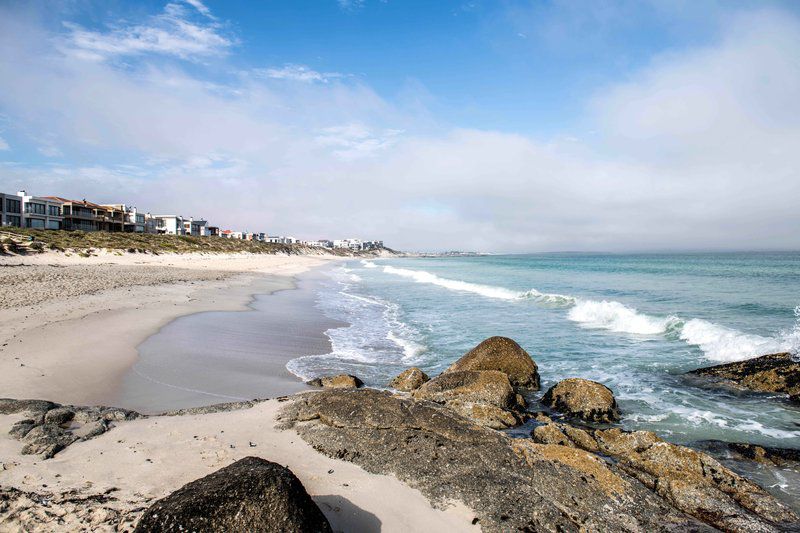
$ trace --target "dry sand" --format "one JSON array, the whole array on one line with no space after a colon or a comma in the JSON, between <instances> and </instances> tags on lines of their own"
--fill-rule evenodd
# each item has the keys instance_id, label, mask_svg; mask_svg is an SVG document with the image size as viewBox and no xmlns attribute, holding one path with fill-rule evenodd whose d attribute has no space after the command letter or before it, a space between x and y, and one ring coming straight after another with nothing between
<instances>
[{"instance_id":1,"label":"dry sand","mask_svg":"<svg viewBox=\"0 0 800 533\"><path fill-rule=\"evenodd\" d=\"M302 441L294 431L274 429L279 402L271 399L250 409L212 414L160 417L124 422L98 438L76 443L49 460L19 454L22 443L6 435L18 415L0 417L0 531L101 530L126 517L129 527L152 499L162 497L187 483L250 454L288 466L301 480L337 531L475 531L471 511L456 502L446 510L435 510L421 494L392 477L370 474L353 464L324 457ZM121 378L137 357L136 346L175 317L206 310L246 310L255 282L264 282L264 275L290 285L291 277L335 258L320 256L214 255L154 256L105 254L87 258L49 253L25 258L0 258L0 397L49 399L61 403L90 405L105 403L116 394Z\"/></svg>"}]
</instances>

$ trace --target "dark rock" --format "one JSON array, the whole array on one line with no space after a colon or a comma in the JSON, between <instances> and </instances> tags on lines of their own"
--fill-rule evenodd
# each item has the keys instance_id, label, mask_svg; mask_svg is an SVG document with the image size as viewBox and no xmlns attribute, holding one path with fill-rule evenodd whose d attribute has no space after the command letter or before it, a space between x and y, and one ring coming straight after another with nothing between
<instances>
[{"instance_id":1,"label":"dark rock","mask_svg":"<svg viewBox=\"0 0 800 533\"><path fill-rule=\"evenodd\" d=\"M473 424L439 404L398 397L386 392L363 390L325 391L297 396L285 405L282 417L285 425L294 427L301 437L325 455L354 462L372 473L391 474L421 491L436 505L444 505L453 500L460 500L475 512L483 531L711 531L709 527L681 512L624 470L594 454L575 447L539 444L527 439L517 439Z\"/></svg>"},{"instance_id":2,"label":"dark rock","mask_svg":"<svg viewBox=\"0 0 800 533\"><path fill-rule=\"evenodd\" d=\"M553 423L533 429L532 439L541 443L556 443L613 457L621 468L661 496L672 505L684 512L725 531L774 531L776 526L800 525L800 520L790 509L779 502L760 487L730 470L709 455L699 451L665 442L653 433L645 431L626 432L617 428L605 430L585 430L564 424Z\"/></svg>"},{"instance_id":3,"label":"dark rock","mask_svg":"<svg viewBox=\"0 0 800 533\"><path fill-rule=\"evenodd\" d=\"M28 431L22 439L25 444L20 452L24 455L42 455L44 459L52 458L57 453L77 440L77 437L68 432L59 426L54 424L42 424L34 427Z\"/></svg>"},{"instance_id":4,"label":"dark rock","mask_svg":"<svg viewBox=\"0 0 800 533\"><path fill-rule=\"evenodd\" d=\"M691 375L713 378L747 389L760 392L770 392L785 393L789 395L791 401L800 403L800 362L789 353L777 353L762 356L747 360L697 369L687 373Z\"/></svg>"},{"instance_id":5,"label":"dark rock","mask_svg":"<svg viewBox=\"0 0 800 533\"><path fill-rule=\"evenodd\" d=\"M4 398L0 400L0 414L15 414L20 413L43 414L49 410L59 406L59 405L49 401L41 400L19 400Z\"/></svg>"},{"instance_id":6,"label":"dark rock","mask_svg":"<svg viewBox=\"0 0 800 533\"><path fill-rule=\"evenodd\" d=\"M415 366L404 371L394 378L388 385L393 388L400 391L409 392L417 389L425 383L430 380L429 376L420 369Z\"/></svg>"},{"instance_id":7,"label":"dark rock","mask_svg":"<svg viewBox=\"0 0 800 533\"><path fill-rule=\"evenodd\" d=\"M356 376L345 374L340 374L340 375L320 377L307 382L307 385L329 389L337 389L358 388L364 386L363 382Z\"/></svg>"},{"instance_id":8,"label":"dark rock","mask_svg":"<svg viewBox=\"0 0 800 533\"><path fill-rule=\"evenodd\" d=\"M32 419L25 419L14 423L10 431L9 430L9 435L16 439L20 440L32 429L38 424Z\"/></svg>"},{"instance_id":9,"label":"dark rock","mask_svg":"<svg viewBox=\"0 0 800 533\"><path fill-rule=\"evenodd\" d=\"M460 371L474 371L493 370L505 373L513 386L527 388L533 390L538 390L540 386L540 380L537 366L529 354L512 339L506 337L494 336L483 341L450 366L444 373Z\"/></svg>"},{"instance_id":10,"label":"dark rock","mask_svg":"<svg viewBox=\"0 0 800 533\"><path fill-rule=\"evenodd\" d=\"M547 391L541 400L543 404L558 410L570 416L576 417L591 422L611 422L619 420L619 411L613 393L608 387L596 382L579 378L570 378L561 381Z\"/></svg>"},{"instance_id":11,"label":"dark rock","mask_svg":"<svg viewBox=\"0 0 800 533\"><path fill-rule=\"evenodd\" d=\"M44 423L51 424L62 425L72 421L76 413L71 409L67 407L57 407L46 412L44 418Z\"/></svg>"},{"instance_id":12,"label":"dark rock","mask_svg":"<svg viewBox=\"0 0 800 533\"><path fill-rule=\"evenodd\" d=\"M198 532L247 531L282 532L331 532L330 524L295 475L285 467L257 457L246 457L222 469L188 484L166 497L154 503L143 515L136 528L136 532L191 531Z\"/></svg>"},{"instance_id":13,"label":"dark rock","mask_svg":"<svg viewBox=\"0 0 800 533\"><path fill-rule=\"evenodd\" d=\"M244 409L248 409L259 403L260 400L251 400L247 401L229 402L205 406L195 407L169 411L162 413L161 416L174 416L195 415L221 412L225 412Z\"/></svg>"}]
</instances>

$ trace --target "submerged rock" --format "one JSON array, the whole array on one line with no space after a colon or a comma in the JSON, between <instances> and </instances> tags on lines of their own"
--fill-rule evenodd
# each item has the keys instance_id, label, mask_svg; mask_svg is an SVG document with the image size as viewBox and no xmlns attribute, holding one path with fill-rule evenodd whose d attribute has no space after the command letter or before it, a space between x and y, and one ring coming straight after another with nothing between
<instances>
[{"instance_id":1,"label":"submerged rock","mask_svg":"<svg viewBox=\"0 0 800 533\"><path fill-rule=\"evenodd\" d=\"M579 378L570 378L561 381L547 391L541 400L543 404L558 410L570 416L576 417L591 422L611 422L619 420L619 411L613 393L608 387L596 382Z\"/></svg>"},{"instance_id":2,"label":"submerged rock","mask_svg":"<svg viewBox=\"0 0 800 533\"><path fill-rule=\"evenodd\" d=\"M537 365L526 351L512 339L506 337L494 336L483 341L446 369L445 373L461 371L485 371L492 370L502 372L508 376L509 380L513 386L527 388L533 390L538 390L540 386L540 380Z\"/></svg>"},{"instance_id":3,"label":"submerged rock","mask_svg":"<svg viewBox=\"0 0 800 533\"><path fill-rule=\"evenodd\" d=\"M474 510L482 531L711 531L710 527L678 510L668 501L621 468L597 455L575 447L539 444L528 439L516 439L471 423L442 405L395 396L387 392L362 390L326 391L296 396L286 403L281 418L287 426L293 426L303 439L328 456L354 462L372 473L391 474L421 491L436 505L444 506L456 499ZM742 515L751 516L750 511L742 510Z\"/></svg>"},{"instance_id":4,"label":"submerged rock","mask_svg":"<svg viewBox=\"0 0 800 533\"><path fill-rule=\"evenodd\" d=\"M143 515L136 527L136 532L188 531L205 532L230 531L299 532L330 532L331 528L327 520L295 475L285 467L257 457L246 457L209 475L189 483L166 497L154 503Z\"/></svg>"},{"instance_id":5,"label":"submerged rock","mask_svg":"<svg viewBox=\"0 0 800 533\"><path fill-rule=\"evenodd\" d=\"M307 382L308 385L317 387L337 389L358 388L363 386L364 384L358 377L346 374L340 374L340 375L320 377Z\"/></svg>"},{"instance_id":6,"label":"submerged rock","mask_svg":"<svg viewBox=\"0 0 800 533\"><path fill-rule=\"evenodd\" d=\"M743 361L702 368L688 372L689 375L701 376L715 378L753 391L766 392L786 393L794 403L800 404L800 360L796 360L789 352L766 355Z\"/></svg>"},{"instance_id":7,"label":"submerged rock","mask_svg":"<svg viewBox=\"0 0 800 533\"><path fill-rule=\"evenodd\" d=\"M800 526L798 517L789 509L757 485L731 471L709 455L686 447L667 443L651 432L645 431L626 432L617 428L605 430L585 430L564 424L552 423L534 429L532 436L534 441L544 444L557 444L603 454L614 458L621 468L680 510L725 531L774 531L776 526L791 524Z\"/></svg>"},{"instance_id":8,"label":"submerged rock","mask_svg":"<svg viewBox=\"0 0 800 533\"><path fill-rule=\"evenodd\" d=\"M405 392L409 392L417 389L425 383L430 380L429 376L420 369L415 366L404 371L394 378L388 385L397 390Z\"/></svg>"}]
</instances>

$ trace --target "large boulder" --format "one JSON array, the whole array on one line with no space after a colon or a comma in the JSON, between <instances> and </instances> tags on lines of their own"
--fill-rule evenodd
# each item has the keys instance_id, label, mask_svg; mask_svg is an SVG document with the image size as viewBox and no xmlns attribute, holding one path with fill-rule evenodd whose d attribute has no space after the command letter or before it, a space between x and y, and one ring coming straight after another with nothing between
<instances>
[{"instance_id":1,"label":"large boulder","mask_svg":"<svg viewBox=\"0 0 800 533\"><path fill-rule=\"evenodd\" d=\"M311 386L334 389L358 388L363 386L364 384L358 377L346 374L340 374L340 375L320 377L309 381L306 383Z\"/></svg>"},{"instance_id":2,"label":"large boulder","mask_svg":"<svg viewBox=\"0 0 800 533\"><path fill-rule=\"evenodd\" d=\"M580 378L570 378L561 381L547 391L541 400L543 404L558 410L570 416L575 417L591 422L611 422L619 420L619 411L613 393L608 387L596 382Z\"/></svg>"},{"instance_id":3,"label":"large boulder","mask_svg":"<svg viewBox=\"0 0 800 533\"><path fill-rule=\"evenodd\" d=\"M445 373L461 371L476 371L493 370L505 373L513 386L527 388L533 390L539 390L540 380L537 365L526 351L512 339L506 337L494 336L483 341L446 369Z\"/></svg>"},{"instance_id":4,"label":"large boulder","mask_svg":"<svg viewBox=\"0 0 800 533\"><path fill-rule=\"evenodd\" d=\"M45 459L51 458L57 453L71 444L79 438L55 424L41 424L31 428L21 437L25 444L20 452L25 455L40 455Z\"/></svg>"},{"instance_id":5,"label":"large boulder","mask_svg":"<svg viewBox=\"0 0 800 533\"><path fill-rule=\"evenodd\" d=\"M750 390L761 392L775 392L788 394L791 400L796 403L800 403L800 360L795 359L789 352L766 355L747 360L697 369L687 374L713 378Z\"/></svg>"},{"instance_id":6,"label":"large boulder","mask_svg":"<svg viewBox=\"0 0 800 533\"><path fill-rule=\"evenodd\" d=\"M455 371L442 374L424 384L413 393L414 398L434 401L438 403L446 403L453 400L466 401L491 405L502 408L516 408L516 394L505 374L497 371Z\"/></svg>"},{"instance_id":7,"label":"large boulder","mask_svg":"<svg viewBox=\"0 0 800 533\"><path fill-rule=\"evenodd\" d=\"M188 531L203 532L232 531L297 532L330 532L331 528L327 520L295 475L285 467L257 457L247 457L209 475L189 483L166 497L155 502L143 515L136 528L136 532Z\"/></svg>"},{"instance_id":8,"label":"large boulder","mask_svg":"<svg viewBox=\"0 0 800 533\"><path fill-rule=\"evenodd\" d=\"M575 447L539 444L475 425L442 405L368 389L354 390L331 390L294 396L284 404L281 420L285 427L293 427L305 441L325 455L356 463L371 473L393 475L419 490L438 507L457 499L474 511L475 523L485 532L521 531L713 531L710 527L678 510L668 501L611 461L607 462L601 456ZM740 513L749 516L753 513L744 508Z\"/></svg>"},{"instance_id":9,"label":"large boulder","mask_svg":"<svg viewBox=\"0 0 800 533\"><path fill-rule=\"evenodd\" d=\"M415 366L404 371L394 378L389 384L390 387L403 392L409 392L417 389L425 383L430 380L429 376L423 371Z\"/></svg>"}]
</instances>

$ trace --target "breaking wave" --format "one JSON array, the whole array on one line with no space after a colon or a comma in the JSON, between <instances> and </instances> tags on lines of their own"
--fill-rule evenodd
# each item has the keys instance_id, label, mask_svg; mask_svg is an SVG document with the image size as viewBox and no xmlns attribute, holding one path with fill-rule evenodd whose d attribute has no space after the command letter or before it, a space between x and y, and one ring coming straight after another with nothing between
<instances>
[{"instance_id":1,"label":"breaking wave","mask_svg":"<svg viewBox=\"0 0 800 533\"><path fill-rule=\"evenodd\" d=\"M579 298L567 295L543 293L535 289L521 292L500 287L444 278L426 271L384 266L383 272L413 280L418 283L427 283L455 291L473 293L489 298L508 300L531 300L539 304L557 307L568 307L567 318L583 327L637 335L666 335L699 348L707 359L719 362L743 360L765 354L784 351L797 352L800 348L800 305L795 310L796 322L792 330L781 333L775 337L766 337L742 332L701 319L685 320L675 315L663 316L648 315L617 301L599 301ZM373 263L361 261L366 268L378 267Z\"/></svg>"}]
</instances>

